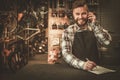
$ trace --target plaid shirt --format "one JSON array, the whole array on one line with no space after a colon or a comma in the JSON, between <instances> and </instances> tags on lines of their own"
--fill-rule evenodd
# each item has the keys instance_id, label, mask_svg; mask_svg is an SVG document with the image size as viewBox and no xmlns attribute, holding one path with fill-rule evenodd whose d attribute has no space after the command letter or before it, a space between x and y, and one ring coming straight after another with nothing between
<instances>
[{"instance_id":1,"label":"plaid shirt","mask_svg":"<svg viewBox=\"0 0 120 80\"><path fill-rule=\"evenodd\" d=\"M72 54L72 43L73 45L74 35L75 33L80 31L80 32L85 30L81 30L79 26L76 25L78 24L74 24L72 25L71 25L66 29L62 35L62 45L61 43L62 51L62 55L64 60L69 64L74 67L79 69L83 69L83 67L85 62L76 57ZM102 44L107 45L110 43L111 39L111 37L109 33L99 25L95 23L90 23L89 22L88 27L90 31L90 27L91 29L94 33L95 37L97 38L98 42Z\"/></svg>"}]
</instances>

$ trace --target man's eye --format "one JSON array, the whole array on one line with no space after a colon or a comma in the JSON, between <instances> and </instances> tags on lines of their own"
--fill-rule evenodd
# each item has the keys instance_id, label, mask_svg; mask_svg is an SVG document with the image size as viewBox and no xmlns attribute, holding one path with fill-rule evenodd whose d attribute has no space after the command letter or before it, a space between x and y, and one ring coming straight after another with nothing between
<instances>
[{"instance_id":1,"label":"man's eye","mask_svg":"<svg viewBox=\"0 0 120 80\"><path fill-rule=\"evenodd\" d=\"M88 13L82 13L82 15L86 15Z\"/></svg>"},{"instance_id":2,"label":"man's eye","mask_svg":"<svg viewBox=\"0 0 120 80\"><path fill-rule=\"evenodd\" d=\"M80 15L80 13L76 13L76 15Z\"/></svg>"}]
</instances>

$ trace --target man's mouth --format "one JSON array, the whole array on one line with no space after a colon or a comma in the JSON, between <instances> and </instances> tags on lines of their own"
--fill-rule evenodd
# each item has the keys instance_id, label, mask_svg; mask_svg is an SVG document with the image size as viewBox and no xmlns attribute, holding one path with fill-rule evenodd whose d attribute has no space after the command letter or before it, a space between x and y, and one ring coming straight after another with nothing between
<instances>
[{"instance_id":1,"label":"man's mouth","mask_svg":"<svg viewBox=\"0 0 120 80\"><path fill-rule=\"evenodd\" d=\"M84 26L87 22L87 20L82 18L83 19L77 19L76 22L79 26Z\"/></svg>"}]
</instances>

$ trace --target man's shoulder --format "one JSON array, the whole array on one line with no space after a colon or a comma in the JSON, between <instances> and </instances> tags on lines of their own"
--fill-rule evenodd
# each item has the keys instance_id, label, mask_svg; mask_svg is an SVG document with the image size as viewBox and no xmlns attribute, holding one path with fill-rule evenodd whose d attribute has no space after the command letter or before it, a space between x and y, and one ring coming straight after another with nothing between
<instances>
[{"instance_id":1,"label":"man's shoulder","mask_svg":"<svg viewBox=\"0 0 120 80\"><path fill-rule=\"evenodd\" d=\"M68 30L73 30L76 26L76 24L72 24L70 25L65 29Z\"/></svg>"},{"instance_id":2,"label":"man's shoulder","mask_svg":"<svg viewBox=\"0 0 120 80\"><path fill-rule=\"evenodd\" d=\"M76 26L76 24L72 24L68 26L68 28L72 28Z\"/></svg>"}]
</instances>

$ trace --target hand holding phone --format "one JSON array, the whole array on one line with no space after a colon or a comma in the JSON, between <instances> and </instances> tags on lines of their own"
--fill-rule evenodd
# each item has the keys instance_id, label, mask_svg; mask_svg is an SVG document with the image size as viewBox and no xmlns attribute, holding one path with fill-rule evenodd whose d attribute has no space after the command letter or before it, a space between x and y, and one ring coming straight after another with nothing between
<instances>
[{"instance_id":1,"label":"hand holding phone","mask_svg":"<svg viewBox=\"0 0 120 80\"><path fill-rule=\"evenodd\" d=\"M92 23L96 22L96 16L94 12L88 12L88 20L91 24Z\"/></svg>"}]
</instances>

